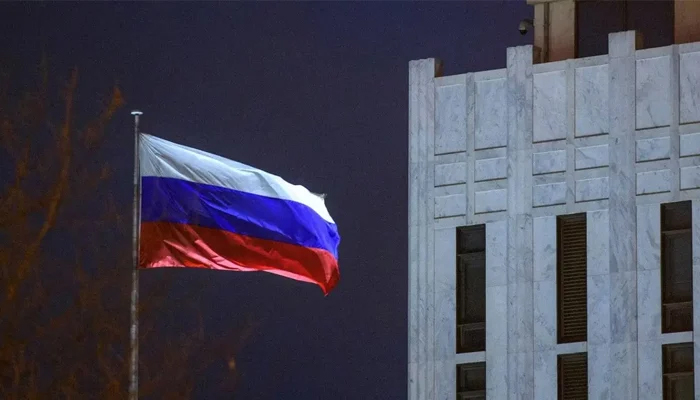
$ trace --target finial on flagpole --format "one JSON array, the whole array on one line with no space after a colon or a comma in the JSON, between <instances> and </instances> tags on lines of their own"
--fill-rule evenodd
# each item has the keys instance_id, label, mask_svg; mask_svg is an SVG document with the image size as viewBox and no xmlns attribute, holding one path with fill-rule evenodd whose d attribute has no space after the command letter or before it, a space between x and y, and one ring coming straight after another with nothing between
<instances>
[{"instance_id":1,"label":"finial on flagpole","mask_svg":"<svg viewBox=\"0 0 700 400\"><path fill-rule=\"evenodd\" d=\"M138 110L132 110L131 113L132 116L134 116L134 123L135 135L138 136L139 130L139 118L143 113L142 111Z\"/></svg>"}]
</instances>

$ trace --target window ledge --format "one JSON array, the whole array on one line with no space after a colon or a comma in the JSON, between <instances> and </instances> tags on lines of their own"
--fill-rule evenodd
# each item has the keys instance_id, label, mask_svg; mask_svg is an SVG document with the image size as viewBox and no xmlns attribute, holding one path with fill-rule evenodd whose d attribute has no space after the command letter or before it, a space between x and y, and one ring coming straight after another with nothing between
<instances>
[{"instance_id":1,"label":"window ledge","mask_svg":"<svg viewBox=\"0 0 700 400\"><path fill-rule=\"evenodd\" d=\"M481 352L460 353L456 353L455 358L456 364L465 364L481 362L485 362L485 351L479 351Z\"/></svg>"},{"instance_id":2,"label":"window ledge","mask_svg":"<svg viewBox=\"0 0 700 400\"><path fill-rule=\"evenodd\" d=\"M693 331L687 331L684 332L665 333L661 335L661 344L667 344L684 343L693 342Z\"/></svg>"},{"instance_id":3,"label":"window ledge","mask_svg":"<svg viewBox=\"0 0 700 400\"><path fill-rule=\"evenodd\" d=\"M582 342L566 343L557 344L556 353L560 355L563 354L569 354L587 352L587 341Z\"/></svg>"}]
</instances>

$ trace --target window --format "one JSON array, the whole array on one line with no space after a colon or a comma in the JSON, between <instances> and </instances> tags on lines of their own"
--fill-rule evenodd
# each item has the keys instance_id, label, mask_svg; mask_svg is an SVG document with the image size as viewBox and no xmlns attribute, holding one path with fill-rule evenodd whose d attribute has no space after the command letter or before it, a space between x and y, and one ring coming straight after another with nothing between
<instances>
[{"instance_id":1,"label":"window","mask_svg":"<svg viewBox=\"0 0 700 400\"><path fill-rule=\"evenodd\" d=\"M675 203L663 204L661 211L661 271L662 283L661 287L662 295L662 333L693 331L692 282L692 214L691 201Z\"/></svg>"},{"instance_id":2,"label":"window","mask_svg":"<svg viewBox=\"0 0 700 400\"><path fill-rule=\"evenodd\" d=\"M485 363L481 362L482 363L461 364L457 366L457 400L486 400L486 382Z\"/></svg>"},{"instance_id":3,"label":"window","mask_svg":"<svg viewBox=\"0 0 700 400\"><path fill-rule=\"evenodd\" d=\"M643 48L663 47L674 43L674 5L672 0L650 0L644 1L618 0L614 1L606 0L577 0L576 5L576 51L577 57L585 57L604 54L608 54L608 33L635 30L643 35Z\"/></svg>"},{"instance_id":4,"label":"window","mask_svg":"<svg viewBox=\"0 0 700 400\"><path fill-rule=\"evenodd\" d=\"M587 400L588 396L587 359L587 353L575 353L573 354L564 354L558 356L558 400Z\"/></svg>"},{"instance_id":5,"label":"window","mask_svg":"<svg viewBox=\"0 0 700 400\"><path fill-rule=\"evenodd\" d=\"M587 245L586 222L586 214L582 213L557 217L557 269L558 343L566 343L587 341Z\"/></svg>"},{"instance_id":6,"label":"window","mask_svg":"<svg viewBox=\"0 0 700 400\"><path fill-rule=\"evenodd\" d=\"M484 351L485 347L485 225L458 228L457 233L457 348L457 353Z\"/></svg>"},{"instance_id":7,"label":"window","mask_svg":"<svg viewBox=\"0 0 700 400\"><path fill-rule=\"evenodd\" d=\"M694 366L693 343L683 343L681 344L672 344L664 345L662 349L663 355L663 400L690 400L694 399Z\"/></svg>"}]
</instances>

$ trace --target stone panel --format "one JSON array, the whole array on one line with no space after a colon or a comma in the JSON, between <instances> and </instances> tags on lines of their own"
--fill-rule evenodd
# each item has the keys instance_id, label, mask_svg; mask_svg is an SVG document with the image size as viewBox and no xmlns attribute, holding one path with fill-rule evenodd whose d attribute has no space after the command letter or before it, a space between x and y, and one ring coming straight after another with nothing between
<instances>
[{"instance_id":1,"label":"stone panel","mask_svg":"<svg viewBox=\"0 0 700 400\"><path fill-rule=\"evenodd\" d=\"M534 74L533 79L533 138L534 142L548 141L566 138L567 130L566 94L567 90L566 79L566 71L555 71L546 73Z\"/></svg>"},{"instance_id":2,"label":"stone panel","mask_svg":"<svg viewBox=\"0 0 700 400\"><path fill-rule=\"evenodd\" d=\"M598 345L610 343L610 274L601 274L599 275L589 275L587 279L587 309L588 315L587 328L587 340L589 345Z\"/></svg>"},{"instance_id":3,"label":"stone panel","mask_svg":"<svg viewBox=\"0 0 700 400\"><path fill-rule=\"evenodd\" d=\"M557 356L556 351L552 350L546 351L536 352L534 356L534 398L538 400L557 400L558 398L557 386L558 382L557 377Z\"/></svg>"},{"instance_id":4,"label":"stone panel","mask_svg":"<svg viewBox=\"0 0 700 400\"><path fill-rule=\"evenodd\" d=\"M556 350L557 342L557 311L556 302L551 300L556 299L557 288L556 283L556 245L557 237L555 216L533 218L533 266L534 292L534 341L535 361L544 356L541 352L548 352ZM551 383L548 379L542 380L543 376L538 377L536 372L535 381L536 391L539 384L541 389L550 387ZM545 392L549 393L547 388Z\"/></svg>"},{"instance_id":5,"label":"stone panel","mask_svg":"<svg viewBox=\"0 0 700 400\"><path fill-rule=\"evenodd\" d=\"M435 100L436 105L435 116L435 154L462 152L466 151L467 134L466 103L466 85L451 85L449 86L436 87Z\"/></svg>"},{"instance_id":6,"label":"stone panel","mask_svg":"<svg viewBox=\"0 0 700 400\"><path fill-rule=\"evenodd\" d=\"M680 123L684 124L687 123L700 122L700 66L700 52L686 53L680 55L680 80Z\"/></svg>"},{"instance_id":7,"label":"stone panel","mask_svg":"<svg viewBox=\"0 0 700 400\"><path fill-rule=\"evenodd\" d=\"M660 204L650 204L648 205L639 205L637 213L637 257L638 269L639 271L660 269L660 211Z\"/></svg>"},{"instance_id":8,"label":"stone panel","mask_svg":"<svg viewBox=\"0 0 700 400\"><path fill-rule=\"evenodd\" d=\"M507 206L507 189L494 189L496 190L479 191L475 192L475 213L484 213L502 211L506 210Z\"/></svg>"},{"instance_id":9,"label":"stone panel","mask_svg":"<svg viewBox=\"0 0 700 400\"><path fill-rule=\"evenodd\" d=\"M530 213L513 215L511 213L511 208L508 209L508 226L509 230L508 241L508 284L521 282L531 284L533 277L533 255L532 251L533 243L533 219ZM530 318L532 315L532 310L530 310ZM532 290L530 285L530 292Z\"/></svg>"},{"instance_id":10,"label":"stone panel","mask_svg":"<svg viewBox=\"0 0 700 400\"><path fill-rule=\"evenodd\" d=\"M437 360L450 361L454 364L456 336L456 306L455 302L456 282L455 255L456 251L455 228L436 229L434 236L435 240L434 253L435 295L435 355Z\"/></svg>"},{"instance_id":11,"label":"stone panel","mask_svg":"<svg viewBox=\"0 0 700 400\"><path fill-rule=\"evenodd\" d=\"M638 341L659 341L661 338L661 291L660 284L661 280L660 269L642 270L638 271L637 282L638 316Z\"/></svg>"},{"instance_id":12,"label":"stone panel","mask_svg":"<svg viewBox=\"0 0 700 400\"><path fill-rule=\"evenodd\" d=\"M566 203L567 186L566 182L559 182L555 183L552 183L536 185L533 188L533 206L536 207L547 206Z\"/></svg>"},{"instance_id":13,"label":"stone panel","mask_svg":"<svg viewBox=\"0 0 700 400\"><path fill-rule=\"evenodd\" d=\"M487 397L497 399L503 399L507 398L507 380L508 376L507 363L507 334L508 330L507 309L507 286L491 286L486 288L486 330L488 333L486 336L486 375ZM489 262L487 256L487 269Z\"/></svg>"},{"instance_id":14,"label":"stone panel","mask_svg":"<svg viewBox=\"0 0 700 400\"><path fill-rule=\"evenodd\" d=\"M507 221L504 220L487 223L486 226L486 287L506 285L507 281Z\"/></svg>"},{"instance_id":15,"label":"stone panel","mask_svg":"<svg viewBox=\"0 0 700 400\"><path fill-rule=\"evenodd\" d=\"M555 280L556 276L557 248L557 228L555 216L547 216L545 217L538 217L533 219L533 263L533 277L534 281Z\"/></svg>"},{"instance_id":16,"label":"stone panel","mask_svg":"<svg viewBox=\"0 0 700 400\"><path fill-rule=\"evenodd\" d=\"M536 153L533 154L533 175L538 175L559 172L564 172L566 169L566 150L554 150L556 151L551 151Z\"/></svg>"},{"instance_id":17,"label":"stone panel","mask_svg":"<svg viewBox=\"0 0 700 400\"><path fill-rule=\"evenodd\" d=\"M633 271L615 272L610 274L610 286L611 300L610 304L611 318L611 343L629 343L637 341L637 281L636 270Z\"/></svg>"},{"instance_id":18,"label":"stone panel","mask_svg":"<svg viewBox=\"0 0 700 400\"><path fill-rule=\"evenodd\" d=\"M477 160L475 162L475 168L474 177L475 181L482 181L506 178L507 172L507 159L503 156L498 158L493 158Z\"/></svg>"},{"instance_id":19,"label":"stone panel","mask_svg":"<svg viewBox=\"0 0 700 400\"><path fill-rule=\"evenodd\" d=\"M670 137L662 137L660 138L641 139L636 141L636 162L642 162L666 159L670 158Z\"/></svg>"},{"instance_id":20,"label":"stone panel","mask_svg":"<svg viewBox=\"0 0 700 400\"><path fill-rule=\"evenodd\" d=\"M609 182L608 177L585 179L576 181L575 188L575 198L577 202L591 201L596 200L607 199L609 195Z\"/></svg>"},{"instance_id":21,"label":"stone panel","mask_svg":"<svg viewBox=\"0 0 700 400\"><path fill-rule=\"evenodd\" d=\"M682 167L680 173L680 188L684 190L689 189L693 189L700 188L700 166L689 166L687 167Z\"/></svg>"},{"instance_id":22,"label":"stone panel","mask_svg":"<svg viewBox=\"0 0 700 400\"><path fill-rule=\"evenodd\" d=\"M598 400L614 400L611 396L611 381L612 377L610 371L610 344L605 344L601 345L588 345L588 398Z\"/></svg>"},{"instance_id":23,"label":"stone panel","mask_svg":"<svg viewBox=\"0 0 700 400\"><path fill-rule=\"evenodd\" d=\"M610 399L613 400L623 399L628 400L634 400L638 399L638 355L637 342L627 342L621 343L613 342L610 346L610 354L611 364L608 370L610 375L611 382L610 389Z\"/></svg>"},{"instance_id":24,"label":"stone panel","mask_svg":"<svg viewBox=\"0 0 700 400\"><path fill-rule=\"evenodd\" d=\"M609 274L609 247L610 243L609 230L609 213L607 209L591 211L587 213L587 254L588 258L587 269L588 276L605 274Z\"/></svg>"},{"instance_id":25,"label":"stone panel","mask_svg":"<svg viewBox=\"0 0 700 400\"><path fill-rule=\"evenodd\" d=\"M450 195L435 197L435 205L434 206L435 218L441 218L464 215L466 214L467 200L466 194L453 194L455 195Z\"/></svg>"},{"instance_id":26,"label":"stone panel","mask_svg":"<svg viewBox=\"0 0 700 400\"><path fill-rule=\"evenodd\" d=\"M601 145L577 148L575 158L575 166L576 170L594 168L608 166L609 162L608 146L607 144Z\"/></svg>"},{"instance_id":27,"label":"stone panel","mask_svg":"<svg viewBox=\"0 0 700 400\"><path fill-rule=\"evenodd\" d=\"M454 387L457 377L454 357L450 360L439 359L435 361L435 386L434 390L436 399L451 399L454 395Z\"/></svg>"},{"instance_id":28,"label":"stone panel","mask_svg":"<svg viewBox=\"0 0 700 400\"><path fill-rule=\"evenodd\" d=\"M658 341L640 341L638 345L639 352L638 356L639 360L638 364L639 396L639 400L657 400L662 399L663 388L662 373L662 343Z\"/></svg>"},{"instance_id":29,"label":"stone panel","mask_svg":"<svg viewBox=\"0 0 700 400\"><path fill-rule=\"evenodd\" d=\"M434 179L436 187L457 184L462 184L466 182L467 172L467 167L465 162L458 162L455 163L435 165L435 177Z\"/></svg>"},{"instance_id":30,"label":"stone panel","mask_svg":"<svg viewBox=\"0 0 700 400\"><path fill-rule=\"evenodd\" d=\"M637 60L636 64L636 97L637 101L636 108L636 125L637 129L641 129L665 126L669 126L671 119L671 90L670 85L671 61L669 56L651 58Z\"/></svg>"},{"instance_id":31,"label":"stone panel","mask_svg":"<svg viewBox=\"0 0 700 400\"><path fill-rule=\"evenodd\" d=\"M478 81L475 84L476 88L475 137L475 150L481 149L506 146L507 142L507 124L506 79L496 79L492 80Z\"/></svg>"},{"instance_id":32,"label":"stone panel","mask_svg":"<svg viewBox=\"0 0 700 400\"><path fill-rule=\"evenodd\" d=\"M671 189L671 171L667 169L663 170L650 171L637 173L636 184L636 194L641 195L656 193L669 192Z\"/></svg>"},{"instance_id":33,"label":"stone panel","mask_svg":"<svg viewBox=\"0 0 700 400\"><path fill-rule=\"evenodd\" d=\"M691 156L700 155L700 133L695 133L691 134L684 134L680 135L680 157L686 157Z\"/></svg>"},{"instance_id":34,"label":"stone panel","mask_svg":"<svg viewBox=\"0 0 700 400\"><path fill-rule=\"evenodd\" d=\"M502 397L507 399L530 400L536 400L534 396L534 372L533 368L534 358L534 353L531 351L527 352L508 353L508 376L509 380L508 391L508 397Z\"/></svg>"},{"instance_id":35,"label":"stone panel","mask_svg":"<svg viewBox=\"0 0 700 400\"><path fill-rule=\"evenodd\" d=\"M557 302L555 301L557 294L557 287L555 279L544 281L534 282L534 334L534 350L537 352L555 350L557 343Z\"/></svg>"},{"instance_id":36,"label":"stone panel","mask_svg":"<svg viewBox=\"0 0 700 400\"><path fill-rule=\"evenodd\" d=\"M575 79L575 115L576 137L595 135L606 133L609 131L608 125L608 65L601 65L597 66L576 68Z\"/></svg>"}]
</instances>

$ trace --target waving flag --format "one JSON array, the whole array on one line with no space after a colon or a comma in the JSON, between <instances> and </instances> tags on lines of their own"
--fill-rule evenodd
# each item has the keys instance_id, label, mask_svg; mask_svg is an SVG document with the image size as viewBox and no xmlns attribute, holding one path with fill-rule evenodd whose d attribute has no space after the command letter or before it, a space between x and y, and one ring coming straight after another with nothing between
<instances>
[{"instance_id":1,"label":"waving flag","mask_svg":"<svg viewBox=\"0 0 700 400\"><path fill-rule=\"evenodd\" d=\"M184 267L239 271L263 271L302 281L318 284L327 295L339 280L338 257L339 234L321 196L311 193L304 187L291 184L279 177L258 169L196 149L173 143L151 135L140 134L141 212L139 268Z\"/></svg>"}]
</instances>

